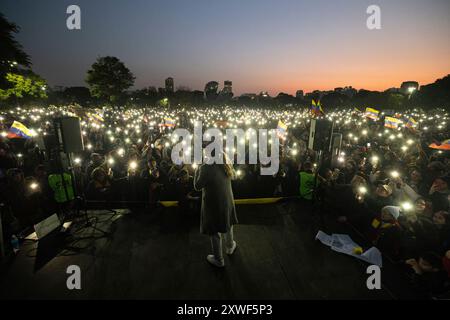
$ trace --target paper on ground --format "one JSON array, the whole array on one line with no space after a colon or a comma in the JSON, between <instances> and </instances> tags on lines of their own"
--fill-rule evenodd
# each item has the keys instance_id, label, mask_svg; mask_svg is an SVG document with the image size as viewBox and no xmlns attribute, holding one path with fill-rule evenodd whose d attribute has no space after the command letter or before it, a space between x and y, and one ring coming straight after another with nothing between
<instances>
[{"instance_id":1,"label":"paper on ground","mask_svg":"<svg viewBox=\"0 0 450 320\"><path fill-rule=\"evenodd\" d=\"M380 251L376 247L372 247L360 255L354 253L353 250L356 247L361 247L353 241L348 235L342 234L332 234L331 236L319 230L315 238L315 239L320 241L324 244L332 248L332 250L352 256L369 263L382 267L382 256Z\"/></svg>"}]
</instances>

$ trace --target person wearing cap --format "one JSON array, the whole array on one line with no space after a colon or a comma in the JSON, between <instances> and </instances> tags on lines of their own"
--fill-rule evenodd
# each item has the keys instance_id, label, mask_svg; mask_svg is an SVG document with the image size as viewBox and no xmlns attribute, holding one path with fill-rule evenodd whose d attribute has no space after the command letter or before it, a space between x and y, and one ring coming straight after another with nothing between
<instances>
[{"instance_id":1,"label":"person wearing cap","mask_svg":"<svg viewBox=\"0 0 450 320\"><path fill-rule=\"evenodd\" d=\"M401 211L400 207L396 206L386 206L381 209L380 215L376 218L372 220L371 227L371 233L370 237L374 245L380 250L388 254L392 258L398 257L401 245L401 228L398 219L400 216Z\"/></svg>"}]
</instances>

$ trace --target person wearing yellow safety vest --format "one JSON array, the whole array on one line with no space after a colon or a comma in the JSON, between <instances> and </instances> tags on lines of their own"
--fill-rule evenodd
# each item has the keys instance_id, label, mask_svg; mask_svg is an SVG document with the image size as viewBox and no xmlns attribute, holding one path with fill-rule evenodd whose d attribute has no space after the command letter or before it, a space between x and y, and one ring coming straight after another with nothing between
<instances>
[{"instance_id":1,"label":"person wearing yellow safety vest","mask_svg":"<svg viewBox=\"0 0 450 320\"><path fill-rule=\"evenodd\" d=\"M300 177L299 186L300 197L307 200L312 200L313 198L314 186L315 180L315 176L312 170L312 164L309 162L305 162L302 169L299 173L299 179Z\"/></svg>"}]
</instances>

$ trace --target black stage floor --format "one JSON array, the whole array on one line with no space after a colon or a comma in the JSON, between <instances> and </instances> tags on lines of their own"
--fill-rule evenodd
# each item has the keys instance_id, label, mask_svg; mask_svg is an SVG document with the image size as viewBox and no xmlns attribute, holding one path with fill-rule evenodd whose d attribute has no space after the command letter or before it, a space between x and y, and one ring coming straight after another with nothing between
<instances>
[{"instance_id":1,"label":"black stage floor","mask_svg":"<svg viewBox=\"0 0 450 320\"><path fill-rule=\"evenodd\" d=\"M5 299L23 298L28 299L385 299L408 298L406 288L397 292L385 279L396 278L395 274L384 277L390 270L382 268L383 289L369 291L366 286L366 264L348 256L336 253L314 239L318 229L317 220L306 205L290 202L267 205L241 205L237 207L240 224L235 227L235 236L238 246L234 256L225 258L226 265L225 269L216 269L208 264L204 258L210 253L209 239L199 233L199 219L195 216L186 216L175 208L161 208L152 213L130 213L123 210L115 216L99 211L89 212L100 220L97 226L111 231L111 236L98 239L78 240L53 236L41 243L28 242L23 245L18 255L7 265L3 265L0 280L0 298ZM81 290L68 290L66 286L66 268L70 265L78 265L81 269ZM348 233L347 227L334 225L330 223L323 231ZM75 237L91 235L91 229L76 233Z\"/></svg>"}]
</instances>

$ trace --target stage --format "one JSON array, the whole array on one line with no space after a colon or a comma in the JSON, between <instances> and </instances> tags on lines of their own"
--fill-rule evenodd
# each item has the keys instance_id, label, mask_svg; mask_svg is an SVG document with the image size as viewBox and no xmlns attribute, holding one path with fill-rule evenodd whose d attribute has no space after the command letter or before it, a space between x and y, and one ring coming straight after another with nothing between
<instances>
[{"instance_id":1,"label":"stage","mask_svg":"<svg viewBox=\"0 0 450 320\"><path fill-rule=\"evenodd\" d=\"M368 290L366 286L366 263L333 251L314 239L319 228L318 219L307 204L291 202L259 205L237 205L237 211L240 224L235 227L235 236L238 246L234 255L225 258L226 268L217 270L206 262L206 255L210 253L209 239L199 233L199 218L195 216L186 216L175 207L158 209L153 212L131 212L121 209L117 215L100 211L89 211L90 216L98 216L98 227L110 231L110 236L96 239L76 240L73 239L92 235L92 229L87 229L69 237L57 236L41 244L26 241L17 256L7 264L3 264L0 281L0 299L228 299L386 299L411 298L408 288L395 281L391 283L397 276L386 260L382 272L382 290ZM69 265L79 265L81 272L81 290L68 290L66 286L67 275L66 270ZM333 219L326 219L322 230L332 233L350 233L353 239L359 243L360 239L346 226L335 224ZM72 234L78 227L73 226Z\"/></svg>"}]
</instances>

